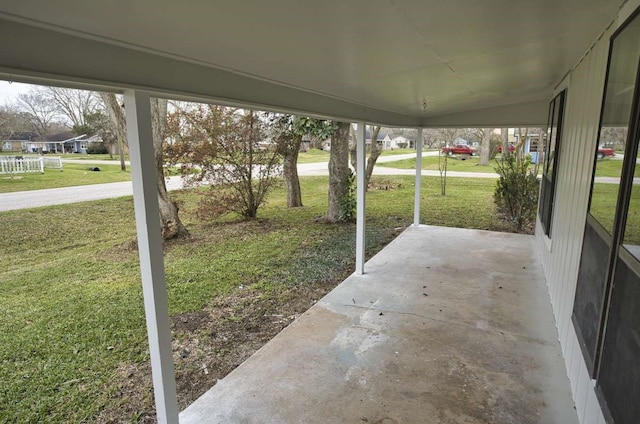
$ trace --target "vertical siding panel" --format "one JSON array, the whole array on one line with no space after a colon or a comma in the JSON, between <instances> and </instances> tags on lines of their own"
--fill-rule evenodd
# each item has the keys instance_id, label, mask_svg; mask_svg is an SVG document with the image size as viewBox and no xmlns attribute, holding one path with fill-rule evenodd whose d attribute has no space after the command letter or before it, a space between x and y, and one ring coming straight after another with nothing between
<instances>
[{"instance_id":1,"label":"vertical siding panel","mask_svg":"<svg viewBox=\"0 0 640 424\"><path fill-rule=\"evenodd\" d=\"M582 363L579 367L578 378L578 388L576 396L575 405L580 423L584 423L585 412L587 407L588 393L590 391L591 387L588 375L586 368Z\"/></svg>"},{"instance_id":2,"label":"vertical siding panel","mask_svg":"<svg viewBox=\"0 0 640 424\"><path fill-rule=\"evenodd\" d=\"M605 422L601 412L571 319L576 286L593 164L608 53L609 39L613 29L609 29L579 65L571 72L568 86L560 161L558 165L558 180L556 188L556 203L554 208L552 241L547 240L538 223L536 233L553 310L576 408L581 423L596 424Z\"/></svg>"},{"instance_id":3,"label":"vertical siding panel","mask_svg":"<svg viewBox=\"0 0 640 424\"><path fill-rule=\"evenodd\" d=\"M594 391L592 385L590 390L588 392L589 399L588 397L585 414L583 424L597 424L599 421L602 414Z\"/></svg>"}]
</instances>

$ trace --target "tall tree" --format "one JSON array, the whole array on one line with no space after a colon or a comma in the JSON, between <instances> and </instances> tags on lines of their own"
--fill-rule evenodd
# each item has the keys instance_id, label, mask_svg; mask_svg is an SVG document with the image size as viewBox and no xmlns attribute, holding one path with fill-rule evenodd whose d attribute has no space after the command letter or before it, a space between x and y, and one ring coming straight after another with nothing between
<instances>
[{"instance_id":1,"label":"tall tree","mask_svg":"<svg viewBox=\"0 0 640 424\"><path fill-rule=\"evenodd\" d=\"M166 240L190 235L188 231L180 220L176 203L172 201L168 194L165 181L164 168L163 143L165 137L167 122L167 99L151 98L151 109L153 142L156 167L156 182L157 188L163 239Z\"/></svg>"},{"instance_id":2,"label":"tall tree","mask_svg":"<svg viewBox=\"0 0 640 424\"><path fill-rule=\"evenodd\" d=\"M501 128L501 138L502 154L502 158L505 158L510 155L509 146L509 144L508 139L509 141L508 132L508 128Z\"/></svg>"},{"instance_id":3,"label":"tall tree","mask_svg":"<svg viewBox=\"0 0 640 424\"><path fill-rule=\"evenodd\" d=\"M70 123L73 129L87 125L87 117L100 110L102 107L98 94L92 91L55 87L45 87L44 93L55 107L60 115L65 117Z\"/></svg>"},{"instance_id":4,"label":"tall tree","mask_svg":"<svg viewBox=\"0 0 640 424\"><path fill-rule=\"evenodd\" d=\"M18 107L10 105L0 106L0 137L6 139L11 138L13 133L20 132L27 132L31 130L31 122L30 115L19 110Z\"/></svg>"},{"instance_id":5,"label":"tall tree","mask_svg":"<svg viewBox=\"0 0 640 424\"><path fill-rule=\"evenodd\" d=\"M377 141L380 132L382 127L380 126L369 126L369 131L371 143L369 156L367 158L365 170L365 178L366 190L368 188L373 171L378 159L382 152L382 147ZM357 169L356 159L357 151L357 143L355 131L352 125L351 129L352 141L350 144L350 154L351 166L355 169Z\"/></svg>"},{"instance_id":6,"label":"tall tree","mask_svg":"<svg viewBox=\"0 0 640 424\"><path fill-rule=\"evenodd\" d=\"M40 87L33 87L26 93L18 95L17 100L18 104L21 109L29 114L32 126L39 136L43 137L51 133L59 114L58 110L48 97L46 91Z\"/></svg>"},{"instance_id":7,"label":"tall tree","mask_svg":"<svg viewBox=\"0 0 640 424\"><path fill-rule=\"evenodd\" d=\"M479 131L479 133L482 137L481 140L479 165L484 166L489 166L491 137L493 132L493 128L484 128Z\"/></svg>"},{"instance_id":8,"label":"tall tree","mask_svg":"<svg viewBox=\"0 0 640 424\"><path fill-rule=\"evenodd\" d=\"M277 114L271 116L271 131L278 147L278 151L281 155L283 159L283 174L287 195L287 207L302 207L302 200L297 166L298 156L303 136L307 135L319 140L326 140L331 134L333 130L333 126L330 121L327 121L305 117Z\"/></svg>"},{"instance_id":9,"label":"tall tree","mask_svg":"<svg viewBox=\"0 0 640 424\"><path fill-rule=\"evenodd\" d=\"M331 138L331 147L329 163L329 177L328 208L326 218L327 222L333 223L345 221L344 202L349 193L349 188L351 171L349 167L349 135L351 124L347 122L336 122L336 129Z\"/></svg>"},{"instance_id":10,"label":"tall tree","mask_svg":"<svg viewBox=\"0 0 640 424\"><path fill-rule=\"evenodd\" d=\"M126 170L125 156L126 136L126 120L123 108L115 93L109 93L101 92L99 95L103 102L109 118L112 132L116 138L119 152L121 170Z\"/></svg>"}]
</instances>

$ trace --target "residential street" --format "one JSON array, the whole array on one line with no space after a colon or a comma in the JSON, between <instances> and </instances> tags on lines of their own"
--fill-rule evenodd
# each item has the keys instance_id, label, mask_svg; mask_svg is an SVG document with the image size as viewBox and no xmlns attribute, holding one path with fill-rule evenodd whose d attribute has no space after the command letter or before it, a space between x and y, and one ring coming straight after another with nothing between
<instances>
[{"instance_id":1,"label":"residential street","mask_svg":"<svg viewBox=\"0 0 640 424\"><path fill-rule=\"evenodd\" d=\"M97 200L132 195L132 186L130 181L39 190L8 193L0 193L0 212L21 209ZM406 154L402 155L380 156L374 169L374 175L415 175L415 169L400 169L384 167L383 163L412 158L416 154ZM315 163L298 164L299 176L319 176L328 175L327 161ZM478 173L450 171L446 174L450 177L485 178L497 178L496 173ZM174 190L182 188L181 176L167 177L167 189ZM75 160L67 159L64 163L103 164L113 164L113 161L103 161ZM439 176L439 171L422 170L422 176ZM597 178L603 182L615 183L617 179L609 178ZM422 156L437 156L438 152L424 152Z\"/></svg>"}]
</instances>

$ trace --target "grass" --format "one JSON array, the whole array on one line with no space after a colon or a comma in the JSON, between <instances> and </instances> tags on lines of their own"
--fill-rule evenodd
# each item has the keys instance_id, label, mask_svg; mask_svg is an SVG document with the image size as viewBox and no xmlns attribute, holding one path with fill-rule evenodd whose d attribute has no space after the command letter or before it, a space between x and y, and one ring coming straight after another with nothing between
<instances>
[{"instance_id":1,"label":"grass","mask_svg":"<svg viewBox=\"0 0 640 424\"><path fill-rule=\"evenodd\" d=\"M92 160L112 160L115 162L119 162L119 155L114 155L112 159L109 154L91 154L69 153L64 154L60 153L52 153L48 156L58 157L62 157L64 159ZM24 153L16 152L0 152L0 155L5 156L12 156L35 157L41 157L37 154ZM128 160L128 156L127 154L126 160Z\"/></svg>"},{"instance_id":2,"label":"grass","mask_svg":"<svg viewBox=\"0 0 640 424\"><path fill-rule=\"evenodd\" d=\"M413 149L406 148L404 149L383 150L381 153L381 156L390 156L408 154L415 154L417 150Z\"/></svg>"},{"instance_id":3,"label":"grass","mask_svg":"<svg viewBox=\"0 0 640 424\"><path fill-rule=\"evenodd\" d=\"M6 175L0 175L0 193L23 191L84 185L114 182L127 181L131 180L131 175L127 167L127 171L121 171L119 165L97 165L99 172L91 171L88 169L96 165L82 164L64 164L62 171L54 169L45 169L45 173L34 173L16 174L13 178Z\"/></svg>"},{"instance_id":4,"label":"grass","mask_svg":"<svg viewBox=\"0 0 640 424\"><path fill-rule=\"evenodd\" d=\"M613 229L618 197L619 184L595 183L591 199L590 212L603 226L610 234ZM628 212L626 218L626 223L624 237L624 244L640 245L640 213L640 191L636 190L635 184L630 197L630 202Z\"/></svg>"},{"instance_id":5,"label":"grass","mask_svg":"<svg viewBox=\"0 0 640 424\"><path fill-rule=\"evenodd\" d=\"M328 151L312 148L307 151L308 152L303 152L299 153L298 158L298 163L311 163L324 162L328 162L330 154Z\"/></svg>"},{"instance_id":6,"label":"grass","mask_svg":"<svg viewBox=\"0 0 640 424\"><path fill-rule=\"evenodd\" d=\"M471 172L490 173L496 173L492 162L487 166L483 166L479 165L479 157L472 157L464 159L460 158L450 157L447 160L447 171ZM387 162L379 166L403 169L415 169L416 165L416 159L414 158L395 161ZM422 157L422 169L439 171L439 159L444 162L444 157L430 156Z\"/></svg>"},{"instance_id":7,"label":"grass","mask_svg":"<svg viewBox=\"0 0 640 424\"><path fill-rule=\"evenodd\" d=\"M622 172L623 161L621 160L609 158L604 158L596 161L596 176L607 177L620 177ZM640 176L640 165L636 163L634 172L636 177Z\"/></svg>"},{"instance_id":8,"label":"grass","mask_svg":"<svg viewBox=\"0 0 640 424\"><path fill-rule=\"evenodd\" d=\"M108 200L0 213L0 225L6 235L0 241L0 361L0 422L95 422L103 409L117 408L131 400L120 395L127 367L149 361L137 253L129 246L136 236L131 197ZM181 205L182 217L193 236L190 241L169 244L166 249L165 266L171 316L202 310L220 297L248 286L277 303L281 287L301 287L341 276L353 268L355 225L325 225L315 219L325 212L328 179L324 177L306 177L301 180L304 208L286 209L284 189L276 189L257 221L239 223L230 218L212 223L201 222L192 214L198 196L192 192L176 192ZM423 183L423 223L499 230L502 226L495 216L492 195L495 182L490 180L449 178L447 197L440 196L438 179L425 177ZM389 190L370 190L367 203L367 256L372 255L412 221L413 195L413 177L374 178L378 186L393 188Z\"/></svg>"}]
</instances>

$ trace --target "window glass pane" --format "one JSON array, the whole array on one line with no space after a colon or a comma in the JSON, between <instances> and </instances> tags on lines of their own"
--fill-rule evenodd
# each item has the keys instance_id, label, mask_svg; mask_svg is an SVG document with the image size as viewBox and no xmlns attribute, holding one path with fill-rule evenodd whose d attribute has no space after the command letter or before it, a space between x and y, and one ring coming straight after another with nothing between
<instances>
[{"instance_id":1,"label":"window glass pane","mask_svg":"<svg viewBox=\"0 0 640 424\"><path fill-rule=\"evenodd\" d=\"M640 175L640 159L636 158L635 163L636 161L634 172L630 198L626 219L626 223L624 231L624 237L623 241L624 247L638 259L640 260ZM638 142L636 141L636 147Z\"/></svg>"},{"instance_id":2,"label":"window glass pane","mask_svg":"<svg viewBox=\"0 0 640 424\"><path fill-rule=\"evenodd\" d=\"M549 142L547 152L547 158L545 171L545 175L550 179L553 172L553 165L555 160L556 142L557 125L559 105L559 98L555 98L553 104L553 108L552 115L550 123L548 130L549 138L548 137Z\"/></svg>"},{"instance_id":3,"label":"window glass pane","mask_svg":"<svg viewBox=\"0 0 640 424\"><path fill-rule=\"evenodd\" d=\"M593 183L590 210L591 215L612 235L617 202L618 188L621 178L626 139L628 131L640 50L640 20L637 20L615 39L612 48L602 115L598 149L596 153L595 178Z\"/></svg>"}]
</instances>

